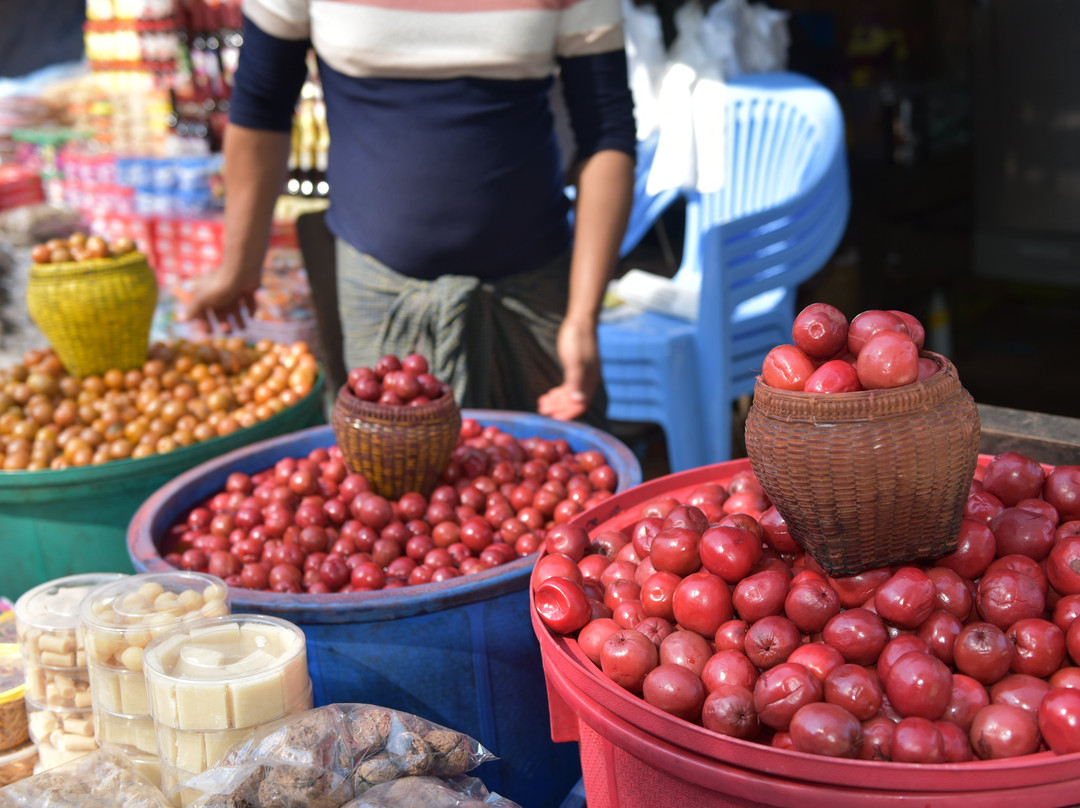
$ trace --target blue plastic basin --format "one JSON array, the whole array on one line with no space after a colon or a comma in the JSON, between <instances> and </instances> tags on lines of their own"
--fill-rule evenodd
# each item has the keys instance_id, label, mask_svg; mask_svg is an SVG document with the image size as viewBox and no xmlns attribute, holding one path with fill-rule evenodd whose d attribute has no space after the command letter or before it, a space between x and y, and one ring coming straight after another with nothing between
<instances>
[{"instance_id":1,"label":"blue plastic basin","mask_svg":"<svg viewBox=\"0 0 1080 808\"><path fill-rule=\"evenodd\" d=\"M377 592L318 595L289 595L232 588L233 611L275 615L299 625L305 633L316 705L361 702L407 711L473 736L501 758L474 771L489 788L529 808L557 808L582 775L576 746L552 742L541 653L530 622L528 584L535 555L490 570L451 581ZM162 487L137 511L128 531L128 549L137 572L173 569L161 559L157 540L191 507L221 490L230 472L261 472L283 457L300 457L336 441L331 427L323 426L255 444L202 464ZM617 473L620 492L641 482L641 467L630 449L610 435L582 424L559 422L536 415L485 410L463 410L462 417L497 426L516 437L565 438L574 451L600 450Z\"/></svg>"}]
</instances>

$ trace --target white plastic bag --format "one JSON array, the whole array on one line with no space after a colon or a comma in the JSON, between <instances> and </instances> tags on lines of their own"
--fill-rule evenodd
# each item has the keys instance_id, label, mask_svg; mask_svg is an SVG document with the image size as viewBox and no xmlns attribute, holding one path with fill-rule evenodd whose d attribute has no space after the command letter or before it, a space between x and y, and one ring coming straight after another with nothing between
<instances>
[{"instance_id":1,"label":"white plastic bag","mask_svg":"<svg viewBox=\"0 0 1080 808\"><path fill-rule=\"evenodd\" d=\"M697 79L696 72L690 65L676 61L667 69L660 87L659 104L661 123L657 147L646 185L646 194L653 195L670 188L693 188L696 182L695 145L691 107L693 86Z\"/></svg>"},{"instance_id":2,"label":"white plastic bag","mask_svg":"<svg viewBox=\"0 0 1080 808\"><path fill-rule=\"evenodd\" d=\"M678 8L675 18L678 36L672 48L671 61L661 84L660 107L663 116L656 154L647 184L647 192L651 194L670 188L696 189L703 192L718 190L724 184L723 146L724 114L723 86L725 53L713 47L704 35L704 13L695 2Z\"/></svg>"},{"instance_id":3,"label":"white plastic bag","mask_svg":"<svg viewBox=\"0 0 1080 808\"><path fill-rule=\"evenodd\" d=\"M654 6L649 5L637 6L630 0L622 0L624 23L624 30L629 82L634 100L638 140L646 140L660 129L661 115L659 107L660 86L667 63L667 57L660 18Z\"/></svg>"},{"instance_id":4,"label":"white plastic bag","mask_svg":"<svg viewBox=\"0 0 1080 808\"><path fill-rule=\"evenodd\" d=\"M705 193L721 190L726 180L724 132L724 87L727 80L742 73L780 70L786 68L789 39L786 12L773 10L761 3L750 4L745 0L720 0L704 12L698 2L685 3L675 13L677 36L659 86L657 109L660 115L658 146L647 184L647 193L654 194L672 188L692 189Z\"/></svg>"},{"instance_id":5,"label":"white plastic bag","mask_svg":"<svg viewBox=\"0 0 1080 808\"><path fill-rule=\"evenodd\" d=\"M709 8L702 24L701 36L722 67L722 76L728 78L744 73L776 71L786 69L790 38L787 26L788 12L770 8L763 3L750 3L745 0L720 0Z\"/></svg>"}]
</instances>

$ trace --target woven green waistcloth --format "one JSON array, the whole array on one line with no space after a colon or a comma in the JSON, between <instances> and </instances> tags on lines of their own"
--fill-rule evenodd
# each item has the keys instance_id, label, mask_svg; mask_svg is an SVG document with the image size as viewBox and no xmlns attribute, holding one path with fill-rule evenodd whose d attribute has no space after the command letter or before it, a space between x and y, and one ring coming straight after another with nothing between
<instances>
[{"instance_id":1,"label":"woven green waistcloth","mask_svg":"<svg viewBox=\"0 0 1080 808\"><path fill-rule=\"evenodd\" d=\"M567 306L569 262L567 254L539 269L485 283L472 276L446 275L430 281L418 280L396 272L338 239L337 246L338 303L344 338L344 359L347 367L373 366L380 357L390 353L402 357L414 350L428 358L433 375L451 385L460 407L536 412L537 398L563 381L556 349L557 333ZM605 428L606 397L601 389L582 421Z\"/></svg>"}]
</instances>

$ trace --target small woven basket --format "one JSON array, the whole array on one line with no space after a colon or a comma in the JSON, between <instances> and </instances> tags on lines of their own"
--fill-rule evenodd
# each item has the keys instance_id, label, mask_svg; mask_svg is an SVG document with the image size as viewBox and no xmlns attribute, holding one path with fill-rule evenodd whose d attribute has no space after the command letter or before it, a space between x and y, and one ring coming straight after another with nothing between
<instances>
[{"instance_id":1,"label":"small woven basket","mask_svg":"<svg viewBox=\"0 0 1080 808\"><path fill-rule=\"evenodd\" d=\"M32 265L29 274L26 298L28 312L70 374L79 377L103 373L113 368L125 371L142 365L147 359L150 329L157 300L158 288L154 274L143 253L133 252L114 258Z\"/></svg>"},{"instance_id":2,"label":"small woven basket","mask_svg":"<svg viewBox=\"0 0 1080 808\"><path fill-rule=\"evenodd\" d=\"M830 575L853 575L869 569L940 557L955 549L963 509L978 459L980 427L977 405L960 383L955 366L940 354L922 352L941 366L941 370L926 380L894 389L828 394L780 391L764 384L759 376L745 427L746 448L751 467L776 508L788 524L791 535Z\"/></svg>"},{"instance_id":3,"label":"small woven basket","mask_svg":"<svg viewBox=\"0 0 1080 808\"><path fill-rule=\"evenodd\" d=\"M331 413L331 424L346 463L353 471L364 476L374 492L389 499L396 499L407 492L418 492L427 496L434 490L442 473L446 468L460 435L461 414L453 394L449 389L437 400L418 406L389 406L360 400L345 386L341 386Z\"/></svg>"}]
</instances>

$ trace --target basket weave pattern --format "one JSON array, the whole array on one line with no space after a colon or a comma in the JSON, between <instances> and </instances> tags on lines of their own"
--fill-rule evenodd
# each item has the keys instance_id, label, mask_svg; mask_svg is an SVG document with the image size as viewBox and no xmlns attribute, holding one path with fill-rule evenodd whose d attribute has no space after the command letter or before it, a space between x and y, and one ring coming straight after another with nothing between
<instances>
[{"instance_id":1,"label":"basket weave pattern","mask_svg":"<svg viewBox=\"0 0 1080 808\"><path fill-rule=\"evenodd\" d=\"M389 499L396 499L406 493L415 491L427 496L434 490L460 435L461 414L452 392L446 392L441 398L420 406L390 406L359 400L344 386L340 389L331 414L331 424L347 465L355 472L364 476L374 492Z\"/></svg>"},{"instance_id":2,"label":"basket weave pattern","mask_svg":"<svg viewBox=\"0 0 1080 808\"><path fill-rule=\"evenodd\" d=\"M142 365L147 359L149 336L158 290L156 279L143 254L134 252L115 258L33 265L30 270L26 298L28 312L70 374L79 377L102 373L110 369L128 370Z\"/></svg>"},{"instance_id":3,"label":"basket weave pattern","mask_svg":"<svg viewBox=\"0 0 1080 808\"><path fill-rule=\"evenodd\" d=\"M923 352L940 364L943 370L924 381L894 389L835 394L788 392L769 387L758 379L745 427L746 447L752 469L788 526L791 536L831 575L853 575L865 570L938 557L954 550L963 508L977 464L980 432L977 405L960 383L955 367L942 355Z\"/></svg>"}]
</instances>

